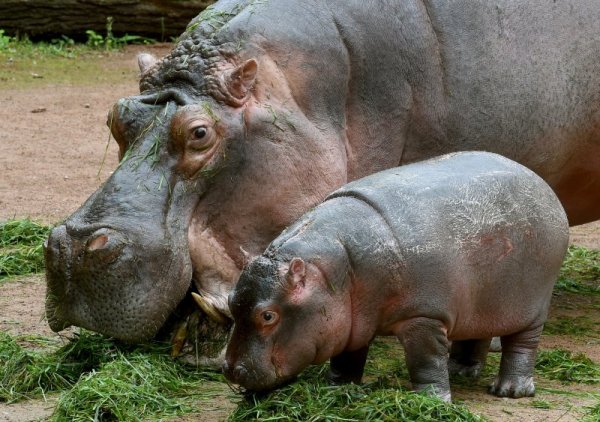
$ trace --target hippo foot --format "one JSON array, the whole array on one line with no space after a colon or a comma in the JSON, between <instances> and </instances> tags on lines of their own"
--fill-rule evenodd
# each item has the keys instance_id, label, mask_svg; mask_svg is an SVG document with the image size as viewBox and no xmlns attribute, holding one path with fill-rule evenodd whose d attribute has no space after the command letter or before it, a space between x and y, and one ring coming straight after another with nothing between
<instances>
[{"instance_id":1,"label":"hippo foot","mask_svg":"<svg viewBox=\"0 0 600 422\"><path fill-rule=\"evenodd\" d=\"M359 384L361 383L369 348L369 344L357 350L343 352L338 355L331 358L330 363L330 367L327 378L331 384L346 384L350 383Z\"/></svg>"},{"instance_id":2,"label":"hippo foot","mask_svg":"<svg viewBox=\"0 0 600 422\"><path fill-rule=\"evenodd\" d=\"M327 377L328 382L333 385L340 385L353 383L359 385L357 384L361 384L362 379L362 375L357 375L359 376L345 374L334 371L330 369L328 372Z\"/></svg>"},{"instance_id":3,"label":"hippo foot","mask_svg":"<svg viewBox=\"0 0 600 422\"><path fill-rule=\"evenodd\" d=\"M451 402L451 393L449 389L440 387L432 384L417 384L413 383L413 388L416 392L425 394L432 397L435 397L445 402Z\"/></svg>"},{"instance_id":4,"label":"hippo foot","mask_svg":"<svg viewBox=\"0 0 600 422\"><path fill-rule=\"evenodd\" d=\"M490 352L501 352L502 350L502 346L500 337L493 337L490 344L489 349Z\"/></svg>"},{"instance_id":5,"label":"hippo foot","mask_svg":"<svg viewBox=\"0 0 600 422\"><path fill-rule=\"evenodd\" d=\"M479 362L469 365L462 364L452 358L448 360L448 371L450 376L458 376L470 378L474 379L479 377L484 363Z\"/></svg>"},{"instance_id":6,"label":"hippo foot","mask_svg":"<svg viewBox=\"0 0 600 422\"><path fill-rule=\"evenodd\" d=\"M532 376L520 376L509 378L501 379L497 377L493 384L489 388L489 392L499 397L521 398L522 397L531 397L535 395L535 388Z\"/></svg>"}]
</instances>

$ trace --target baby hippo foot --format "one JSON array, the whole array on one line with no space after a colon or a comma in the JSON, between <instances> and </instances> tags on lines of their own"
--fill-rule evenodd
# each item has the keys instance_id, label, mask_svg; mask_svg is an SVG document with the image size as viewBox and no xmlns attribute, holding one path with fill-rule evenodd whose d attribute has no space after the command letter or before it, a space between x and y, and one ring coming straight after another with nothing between
<instances>
[{"instance_id":1,"label":"baby hippo foot","mask_svg":"<svg viewBox=\"0 0 600 422\"><path fill-rule=\"evenodd\" d=\"M484 365L480 362L470 365L461 364L457 361L453 359L448 359L448 371L450 376L458 376L472 378L474 379L479 377L483 366Z\"/></svg>"},{"instance_id":2,"label":"baby hippo foot","mask_svg":"<svg viewBox=\"0 0 600 422\"><path fill-rule=\"evenodd\" d=\"M534 396L535 392L533 377L535 361L539 336L542 330L542 326L538 325L530 329L507 336L501 337L502 347L502 354L499 374L489 390L490 393L500 397L506 397L517 398Z\"/></svg>"},{"instance_id":3,"label":"baby hippo foot","mask_svg":"<svg viewBox=\"0 0 600 422\"><path fill-rule=\"evenodd\" d=\"M336 385L352 383L359 384L361 383L369 347L367 346L355 351L348 352L344 352L330 359L330 369L327 377L329 382Z\"/></svg>"},{"instance_id":4,"label":"baby hippo foot","mask_svg":"<svg viewBox=\"0 0 600 422\"><path fill-rule=\"evenodd\" d=\"M489 351L492 352L501 352L502 350L501 340L500 337L494 337L491 341L490 345L489 346Z\"/></svg>"},{"instance_id":5,"label":"baby hippo foot","mask_svg":"<svg viewBox=\"0 0 600 422\"><path fill-rule=\"evenodd\" d=\"M485 363L490 342L490 339L483 339L481 340L472 340L454 341L452 344L448 361L448 371L450 376L460 376L472 378L478 378Z\"/></svg>"},{"instance_id":6,"label":"baby hippo foot","mask_svg":"<svg viewBox=\"0 0 600 422\"><path fill-rule=\"evenodd\" d=\"M531 397L535 395L535 388L533 380L533 377L521 376L511 378L503 378L497 377L494 382L489 388L489 392L499 397L521 398L522 397Z\"/></svg>"},{"instance_id":7,"label":"baby hippo foot","mask_svg":"<svg viewBox=\"0 0 600 422\"><path fill-rule=\"evenodd\" d=\"M413 390L420 393L424 393L431 397L435 397L445 402L450 403L451 401L451 393L450 389L443 386L431 384L417 384L413 383L412 386Z\"/></svg>"}]
</instances>

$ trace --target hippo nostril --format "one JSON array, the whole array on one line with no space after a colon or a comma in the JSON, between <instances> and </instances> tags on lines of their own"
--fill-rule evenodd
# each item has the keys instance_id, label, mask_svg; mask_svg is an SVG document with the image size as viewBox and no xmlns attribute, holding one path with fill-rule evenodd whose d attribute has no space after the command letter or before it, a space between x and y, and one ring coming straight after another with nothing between
<instances>
[{"instance_id":1,"label":"hippo nostril","mask_svg":"<svg viewBox=\"0 0 600 422\"><path fill-rule=\"evenodd\" d=\"M100 249L105 247L108 242L109 238L106 234L100 234L99 236L93 237L88 241L87 248L88 251L92 251Z\"/></svg>"},{"instance_id":2,"label":"hippo nostril","mask_svg":"<svg viewBox=\"0 0 600 422\"><path fill-rule=\"evenodd\" d=\"M92 256L94 260L99 260L99 262L108 263L112 262L118 258L126 244L125 238L117 231L107 228L102 228L95 231L88 239L84 247L91 258Z\"/></svg>"},{"instance_id":3,"label":"hippo nostril","mask_svg":"<svg viewBox=\"0 0 600 422\"><path fill-rule=\"evenodd\" d=\"M66 247L68 243L66 227L63 225L54 228L50 233L49 237L45 241L43 245L44 250L52 256L55 256L52 254L58 253L61 249Z\"/></svg>"},{"instance_id":4,"label":"hippo nostril","mask_svg":"<svg viewBox=\"0 0 600 422\"><path fill-rule=\"evenodd\" d=\"M239 380L244 379L247 375L248 373L246 368L242 365L238 365L234 368L233 372L233 376L235 380Z\"/></svg>"}]
</instances>

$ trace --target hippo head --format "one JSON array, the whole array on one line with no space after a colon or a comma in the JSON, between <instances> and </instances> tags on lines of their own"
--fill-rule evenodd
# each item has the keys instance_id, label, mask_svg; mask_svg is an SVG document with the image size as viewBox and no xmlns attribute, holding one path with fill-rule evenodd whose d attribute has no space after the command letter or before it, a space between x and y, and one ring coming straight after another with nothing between
<instances>
[{"instance_id":1,"label":"hippo head","mask_svg":"<svg viewBox=\"0 0 600 422\"><path fill-rule=\"evenodd\" d=\"M251 391L259 391L273 388L291 379L309 365L321 363L344 350L350 335L349 303L332 290L319 267L295 256L288 262L281 262L260 256L245 268L235 289L230 297L230 307L235 323L233 332L227 348L226 359L223 368L225 376L231 381Z\"/></svg>"},{"instance_id":2,"label":"hippo head","mask_svg":"<svg viewBox=\"0 0 600 422\"><path fill-rule=\"evenodd\" d=\"M128 341L139 341L153 337L189 290L195 287L206 306L228 316L227 298L245 261L243 250L255 256L287 225L336 187L344 183L346 177L344 144L326 142L327 130L313 126L296 104L283 75L271 59L250 43L241 53L238 42L209 37L197 28L185 33L173 51L159 62L145 54L138 59L142 73L139 95L119 100L109 114L108 124L119 146L120 164L109 179L73 215L52 231L45 248L47 283L46 313L51 328L56 331L75 325Z\"/></svg>"}]
</instances>

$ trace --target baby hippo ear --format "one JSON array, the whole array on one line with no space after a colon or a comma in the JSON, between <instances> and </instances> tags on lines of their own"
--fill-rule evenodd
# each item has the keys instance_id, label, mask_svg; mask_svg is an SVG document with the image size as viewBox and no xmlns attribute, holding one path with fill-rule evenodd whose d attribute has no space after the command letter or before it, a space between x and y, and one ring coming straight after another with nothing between
<instances>
[{"instance_id":1,"label":"baby hippo ear","mask_svg":"<svg viewBox=\"0 0 600 422\"><path fill-rule=\"evenodd\" d=\"M288 271L286 275L286 279L291 288L304 287L305 283L305 274L306 276L305 262L300 258L296 257L291 260Z\"/></svg>"},{"instance_id":2,"label":"baby hippo ear","mask_svg":"<svg viewBox=\"0 0 600 422\"><path fill-rule=\"evenodd\" d=\"M258 62L254 59L250 59L232 70L226 72L224 76L225 85L230 96L238 102L244 102L249 94L254 85L258 68Z\"/></svg>"}]
</instances>

